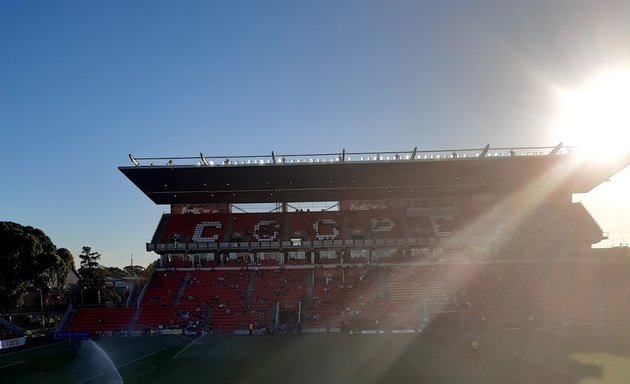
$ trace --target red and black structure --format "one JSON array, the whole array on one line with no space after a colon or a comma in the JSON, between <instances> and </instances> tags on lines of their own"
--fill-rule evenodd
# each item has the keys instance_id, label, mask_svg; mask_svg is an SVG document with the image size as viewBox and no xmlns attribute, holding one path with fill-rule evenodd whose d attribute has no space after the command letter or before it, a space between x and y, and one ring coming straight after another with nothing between
<instances>
[{"instance_id":1,"label":"red and black structure","mask_svg":"<svg viewBox=\"0 0 630 384\"><path fill-rule=\"evenodd\" d=\"M544 148L486 148L457 150L350 153L254 156L143 158L129 156L132 165L119 168L153 203L170 206L170 213L163 215L147 248L161 256L145 288L123 309L82 308L72 319L68 331L159 334L218 332L249 334L310 331L415 332L445 323L466 327L557 325L571 319L584 322L630 321L630 309L620 303L627 302L627 255L613 260L595 257L590 247L605 238L604 232L581 204L572 202L572 194L588 192L630 164L630 156L602 159L585 158L577 150L560 146Z\"/></svg>"},{"instance_id":2,"label":"red and black structure","mask_svg":"<svg viewBox=\"0 0 630 384\"><path fill-rule=\"evenodd\" d=\"M375 260L374 250L422 255L496 256L507 252L518 255L545 251L552 246L556 253L582 253L604 237L601 229L581 204L572 203L572 194L590 191L630 163L630 156L605 161L587 160L572 148L563 148L561 144L555 147L517 148L491 148L427 151L356 153L339 153L257 156L206 156L163 158L137 158L130 155L133 166L118 167L153 203L171 206L171 213L164 215L147 250L166 256L180 255L197 264L207 259L218 264L248 254L249 263L254 263L259 252L279 252L273 258L282 264L298 252L298 258L314 263L319 250ZM322 210L299 209L299 202L327 202L328 206ZM253 203L266 204L267 212L247 213L242 207Z\"/></svg>"}]
</instances>

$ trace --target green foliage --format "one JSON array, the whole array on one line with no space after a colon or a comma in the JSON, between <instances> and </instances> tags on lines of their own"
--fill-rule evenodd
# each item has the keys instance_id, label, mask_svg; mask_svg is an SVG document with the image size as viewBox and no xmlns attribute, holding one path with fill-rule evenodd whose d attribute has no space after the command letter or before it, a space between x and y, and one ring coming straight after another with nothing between
<instances>
[{"instance_id":1,"label":"green foliage","mask_svg":"<svg viewBox=\"0 0 630 384\"><path fill-rule=\"evenodd\" d=\"M67 281L68 273L74 266L74 259L72 253L68 249L64 248L59 248L56 253L57 257L55 264L50 270L50 277L49 281L51 285L60 288L60 291L63 291L63 287L65 286Z\"/></svg>"},{"instance_id":2,"label":"green foliage","mask_svg":"<svg viewBox=\"0 0 630 384\"><path fill-rule=\"evenodd\" d=\"M7 311L15 310L22 305L24 297L31 286L46 286L51 280L60 279L59 274L67 267L62 259L57 253L56 247L45 233L39 229L10 222L0 222L0 309Z\"/></svg>"},{"instance_id":3,"label":"green foliage","mask_svg":"<svg viewBox=\"0 0 630 384\"><path fill-rule=\"evenodd\" d=\"M119 293L115 291L112 287L107 287L102 290L102 296L101 298L103 302L111 301L112 302L117 303L121 303L122 299Z\"/></svg>"},{"instance_id":4,"label":"green foliage","mask_svg":"<svg viewBox=\"0 0 630 384\"><path fill-rule=\"evenodd\" d=\"M154 270L157 266L159 260L155 260L155 261L148 265L146 269L143 269L142 273L139 275L140 277L137 282L136 285L139 289L145 286L148 282Z\"/></svg>"},{"instance_id":5,"label":"green foliage","mask_svg":"<svg viewBox=\"0 0 630 384\"><path fill-rule=\"evenodd\" d=\"M145 270L145 268L141 266L137 265L132 265L134 266L126 266L123 268L127 274L127 276L142 276Z\"/></svg>"},{"instance_id":6,"label":"green foliage","mask_svg":"<svg viewBox=\"0 0 630 384\"><path fill-rule=\"evenodd\" d=\"M81 266L78 271L81 278L79 282L80 285L85 291L86 304L93 304L97 303L97 291L104 287L105 279L104 268L100 267L99 260L101 256L99 252L92 252L92 247L84 246L79 257L81 260L80 264Z\"/></svg>"},{"instance_id":7,"label":"green foliage","mask_svg":"<svg viewBox=\"0 0 630 384\"><path fill-rule=\"evenodd\" d=\"M109 277L115 277L119 278L124 277L128 277L129 275L126 271L117 267L103 267L103 272L104 276Z\"/></svg>"}]
</instances>

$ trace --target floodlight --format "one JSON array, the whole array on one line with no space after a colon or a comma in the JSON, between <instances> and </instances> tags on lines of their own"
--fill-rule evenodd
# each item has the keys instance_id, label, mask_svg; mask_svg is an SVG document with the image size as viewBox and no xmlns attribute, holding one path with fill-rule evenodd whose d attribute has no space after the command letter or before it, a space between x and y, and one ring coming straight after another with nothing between
<instances>
[{"instance_id":1,"label":"floodlight","mask_svg":"<svg viewBox=\"0 0 630 384\"><path fill-rule=\"evenodd\" d=\"M561 142L553 148L548 154L550 156L552 156L556 154L562 149L563 143L564 142Z\"/></svg>"},{"instance_id":2,"label":"floodlight","mask_svg":"<svg viewBox=\"0 0 630 384\"><path fill-rule=\"evenodd\" d=\"M200 156L201 162L203 165L208 166L209 164L209 163L205 157L204 157L203 153L200 152Z\"/></svg>"},{"instance_id":3,"label":"floodlight","mask_svg":"<svg viewBox=\"0 0 630 384\"><path fill-rule=\"evenodd\" d=\"M136 158L131 155L133 154L129 154L129 158L133 165L134 164L136 166L140 166L140 164Z\"/></svg>"},{"instance_id":4,"label":"floodlight","mask_svg":"<svg viewBox=\"0 0 630 384\"><path fill-rule=\"evenodd\" d=\"M488 154L490 147L490 146L488 143L483 149L481 153L480 152L479 157L484 157Z\"/></svg>"}]
</instances>

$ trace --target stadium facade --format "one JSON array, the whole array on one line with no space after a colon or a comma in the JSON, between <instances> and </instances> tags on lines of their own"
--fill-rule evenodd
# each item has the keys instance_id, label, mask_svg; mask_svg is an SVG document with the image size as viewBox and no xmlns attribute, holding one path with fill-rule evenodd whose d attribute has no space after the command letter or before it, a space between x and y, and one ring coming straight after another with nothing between
<instances>
[{"instance_id":1,"label":"stadium facade","mask_svg":"<svg viewBox=\"0 0 630 384\"><path fill-rule=\"evenodd\" d=\"M499 300L496 311L484 296L483 286L490 274L504 276L514 272L540 268L540 263L577 262L566 272L585 267L579 262L590 258L591 246L606 236L582 204L572 202L572 194L588 192L630 164L630 156L604 161L583 158L576 150L558 147L461 149L457 150L348 153L254 156L203 156L168 158L130 158L132 165L118 168L155 204L170 206L170 212L163 215L146 250L158 253L161 262L134 307L127 309L118 322L131 330L206 329L243 332L254 324L257 330L287 331L287 326L308 329L390 329L413 331L439 319L461 323L477 321L499 324L533 317L533 307L545 307L532 296L517 315L503 311ZM548 316L555 321L569 317L566 311Z\"/></svg>"},{"instance_id":2,"label":"stadium facade","mask_svg":"<svg viewBox=\"0 0 630 384\"><path fill-rule=\"evenodd\" d=\"M205 157L169 159L167 165L156 165L151 162L166 159L141 159L150 164L119 168L129 179L155 203L170 205L171 213L164 215L147 250L163 255L190 256L191 261L224 261L232 253L249 252L254 260L257 253L280 252L275 257L279 263L287 263L289 253L296 252L313 262L313 253L318 250L339 252L358 251L372 261L386 250L425 254L496 255L506 248L513 255L561 245L564 253L581 252L603 239L602 230L580 203L572 203L572 194L590 191L626 165L627 159L611 162L585 161L569 151L558 148L539 148L493 149L487 148L476 150L376 153L304 155L236 158L217 158L216 162ZM248 209L262 207L266 212L249 213ZM176 164L187 160L198 161L194 165Z\"/></svg>"}]
</instances>

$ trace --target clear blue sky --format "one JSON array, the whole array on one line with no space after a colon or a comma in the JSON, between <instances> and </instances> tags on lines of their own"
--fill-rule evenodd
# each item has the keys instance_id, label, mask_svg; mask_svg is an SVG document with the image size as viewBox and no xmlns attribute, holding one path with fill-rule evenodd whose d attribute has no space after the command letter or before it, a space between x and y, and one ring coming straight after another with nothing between
<instances>
[{"instance_id":1,"label":"clear blue sky","mask_svg":"<svg viewBox=\"0 0 630 384\"><path fill-rule=\"evenodd\" d=\"M603 1L189 1L39 1L5 0L0 2L0 152L3 181L0 187L0 219L42 228L58 246L70 249L76 255L85 244L103 254L102 264L125 266L132 251L137 264L146 265L155 257L144 250L165 207L155 206L116 169L128 164L127 155L156 156L245 154L347 151L430 149L494 146L553 145L562 140L572 143L556 129L559 102L556 90L576 88L596 74L613 66L630 67L630 2ZM586 204L605 230L630 241L630 208L623 193L630 194L630 177L621 177L613 189L623 208L604 196L605 203Z\"/></svg>"}]
</instances>

